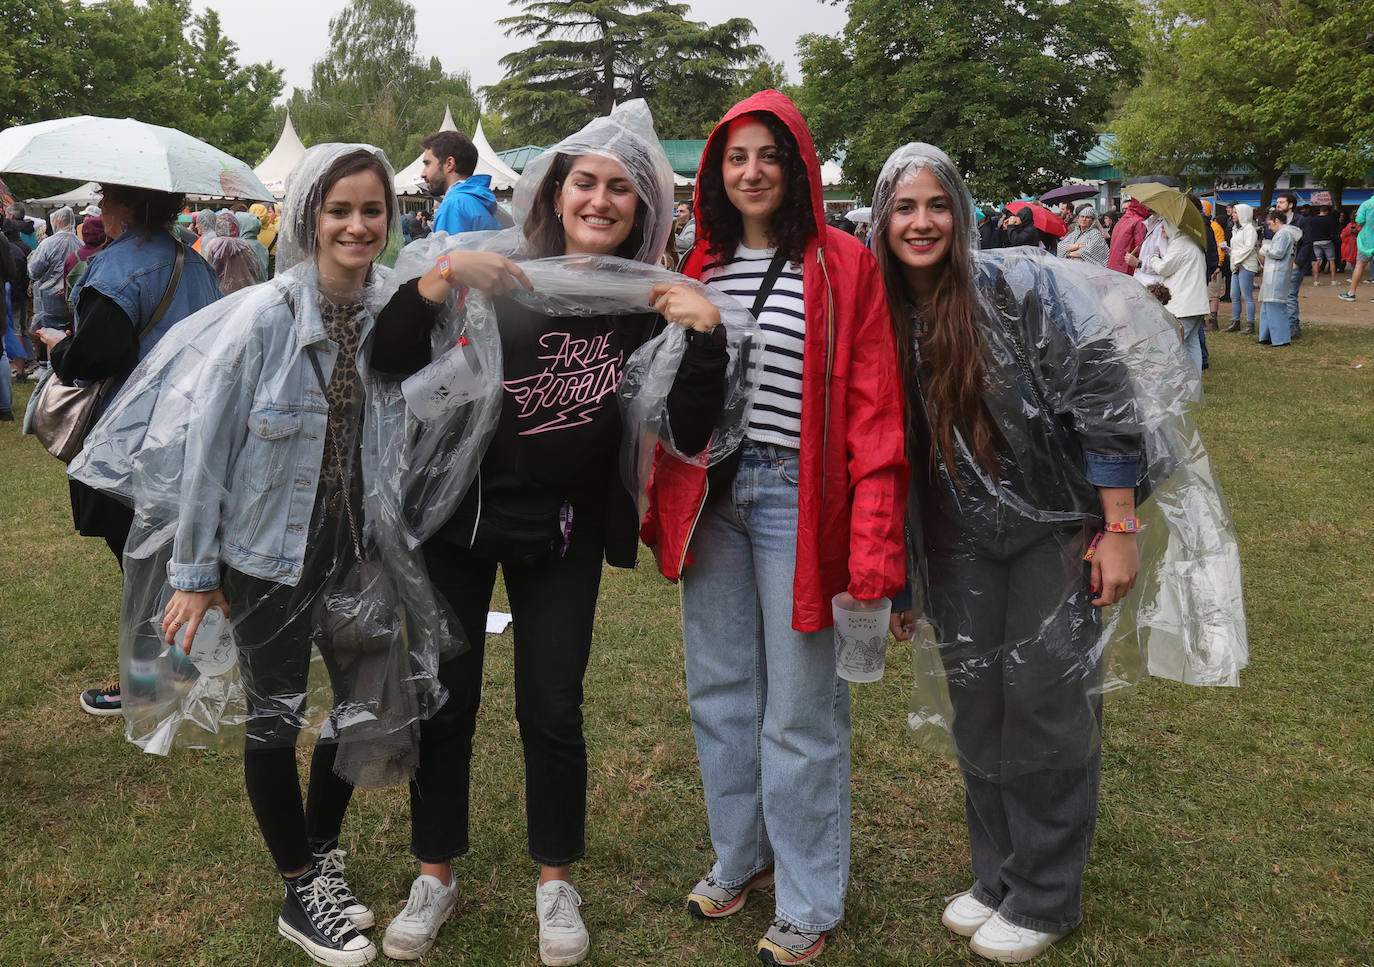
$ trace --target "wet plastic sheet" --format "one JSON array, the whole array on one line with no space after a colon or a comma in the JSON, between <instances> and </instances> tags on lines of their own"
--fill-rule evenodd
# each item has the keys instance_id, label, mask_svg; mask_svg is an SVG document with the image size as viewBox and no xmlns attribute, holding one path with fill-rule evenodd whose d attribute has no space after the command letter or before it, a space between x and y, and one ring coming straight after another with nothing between
<instances>
[{"instance_id":1,"label":"wet plastic sheet","mask_svg":"<svg viewBox=\"0 0 1374 967\"><path fill-rule=\"evenodd\" d=\"M955 467L965 486L956 486L942 463L911 512L913 584L931 621L921 621L913 645L916 676L909 721L921 744L957 755L963 769L990 779L1085 763L1100 747L1101 695L1152 674L1201 685L1237 685L1248 655L1237 543L1227 508L1189 410L1202 398L1200 381L1183 352L1176 322L1142 286L1125 275L1019 248L972 253L972 281L980 302L986 376L985 404L1000 435L998 476L984 472L957 433ZM1127 456L1138 445L1143 454L1139 472L1140 570L1136 586L1118 606L1099 610L1092 605L1083 551L1100 526L1101 502L1085 475L1086 460ZM924 166L957 198L964 187L943 153L927 145L911 145L889 159L875 195L875 224L885 227L897 183ZM956 230L973 248L971 220L955 204Z\"/></svg>"},{"instance_id":2,"label":"wet plastic sheet","mask_svg":"<svg viewBox=\"0 0 1374 967\"><path fill-rule=\"evenodd\" d=\"M148 752L241 741L291 745L301 736L340 741L339 772L362 786L403 781L415 768L416 724L443 703L437 663L465 646L426 576L419 545L443 524L474 471L495 416L499 387L493 367L470 401L423 422L406 408L399 378L367 368L375 316L389 295L386 270L374 266L362 291L340 294L336 280L321 277L313 256L322 175L337 159L364 146L328 145L311 149L293 174L284 210L276 279L219 301L175 326L136 369L69 469L72 477L132 504L136 516L126 549L120 648L127 737ZM199 665L160 640L160 617L170 597L169 568L181 586L225 591L239 660L231 668ZM455 349L460 322L452 299L440 312L433 341L435 368ZM495 339L477 329L478 342Z\"/></svg>"}]
</instances>

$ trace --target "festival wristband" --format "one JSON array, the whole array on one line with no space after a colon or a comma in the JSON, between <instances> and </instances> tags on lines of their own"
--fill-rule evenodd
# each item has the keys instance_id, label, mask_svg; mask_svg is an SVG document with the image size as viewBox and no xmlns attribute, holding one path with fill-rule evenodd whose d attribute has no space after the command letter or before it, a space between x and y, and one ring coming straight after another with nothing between
<instances>
[{"instance_id":1,"label":"festival wristband","mask_svg":"<svg viewBox=\"0 0 1374 967\"><path fill-rule=\"evenodd\" d=\"M1139 518L1133 517L1128 517L1119 521L1109 522L1106 524L1105 531L1111 533L1124 533L1133 534L1138 532L1141 528L1141 522Z\"/></svg>"},{"instance_id":2,"label":"festival wristband","mask_svg":"<svg viewBox=\"0 0 1374 967\"><path fill-rule=\"evenodd\" d=\"M458 288L459 284L452 273L449 255L446 253L439 257L436 263L436 267L442 279L452 287Z\"/></svg>"}]
</instances>

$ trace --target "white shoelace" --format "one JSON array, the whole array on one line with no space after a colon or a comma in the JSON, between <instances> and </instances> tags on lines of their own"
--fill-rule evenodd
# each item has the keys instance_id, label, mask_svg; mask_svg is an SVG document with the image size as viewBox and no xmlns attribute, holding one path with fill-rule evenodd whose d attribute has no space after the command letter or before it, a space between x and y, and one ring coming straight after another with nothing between
<instances>
[{"instance_id":1,"label":"white shoelace","mask_svg":"<svg viewBox=\"0 0 1374 967\"><path fill-rule=\"evenodd\" d=\"M439 891L418 877L413 884L406 906L396 918L395 922L412 923L423 931L431 928L429 910L438 903Z\"/></svg>"},{"instance_id":2,"label":"white shoelace","mask_svg":"<svg viewBox=\"0 0 1374 967\"><path fill-rule=\"evenodd\" d=\"M545 926L563 929L573 929L578 926L580 919L575 907L580 906L580 897L571 885L559 882L545 916L542 918Z\"/></svg>"},{"instance_id":3,"label":"white shoelace","mask_svg":"<svg viewBox=\"0 0 1374 967\"><path fill-rule=\"evenodd\" d=\"M336 942L342 940L346 932L354 929L335 896L330 883L322 876L316 876L314 880L299 893L306 912L314 923L332 940Z\"/></svg>"}]
</instances>

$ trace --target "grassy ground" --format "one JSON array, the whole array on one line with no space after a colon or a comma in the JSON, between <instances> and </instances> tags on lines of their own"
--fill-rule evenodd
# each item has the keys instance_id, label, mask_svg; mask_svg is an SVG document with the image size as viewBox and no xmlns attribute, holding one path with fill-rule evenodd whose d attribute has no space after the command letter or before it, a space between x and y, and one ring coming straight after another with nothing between
<instances>
[{"instance_id":1,"label":"grassy ground","mask_svg":"<svg viewBox=\"0 0 1374 967\"><path fill-rule=\"evenodd\" d=\"M1374 822L1374 734L1369 687L1374 618L1374 483L1374 330L1310 326L1304 339L1289 349L1267 350L1237 336L1214 335L1202 429L1229 497L1242 541L1253 663L1240 690L1208 691L1153 680L1108 705L1101 817L1086 878L1085 925L1042 959L1047 965L1374 965ZM123 742L118 723L82 715L74 697L113 670L119 574L104 544L72 535L61 467L6 423L0 431L0 487L7 539L0 551L0 965L266 965L307 963L272 927L281 894L243 795L239 755L232 751L149 757ZM589 859L577 870L596 965L747 963L772 911L765 900L719 925L693 922L682 910L684 891L710 864L704 812L682 681L676 592L645 565L633 572L607 571L588 687L587 729L592 752ZM937 921L943 898L969 884L958 777L949 763L914 748L903 724L910 678L898 649L881 684L854 687L854 847L849 910L822 963L940 965L978 962ZM458 866L462 899L429 965L534 965L533 867L525 856L520 751L513 721L508 633L491 644L474 774L474 851ZM405 795L391 790L358 795L344 830L356 890L377 907L382 925L402 903L412 876Z\"/></svg>"}]
</instances>

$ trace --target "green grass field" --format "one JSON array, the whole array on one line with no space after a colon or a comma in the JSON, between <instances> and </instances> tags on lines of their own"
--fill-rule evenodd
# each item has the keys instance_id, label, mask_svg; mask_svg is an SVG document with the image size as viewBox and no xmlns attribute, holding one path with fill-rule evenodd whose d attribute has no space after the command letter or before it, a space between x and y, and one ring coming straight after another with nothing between
<instances>
[{"instance_id":1,"label":"green grass field","mask_svg":"<svg viewBox=\"0 0 1374 967\"><path fill-rule=\"evenodd\" d=\"M1268 350L1238 336L1215 335L1200 422L1235 517L1242 544L1252 661L1239 690L1205 690L1152 680L1108 703L1100 822L1085 882L1085 924L1037 962L1047 965L1374 965L1374 701L1370 697L1374 657L1374 330L1313 326L1290 349ZM95 720L78 710L76 694L114 671L119 572L103 543L73 534L62 468L11 423L0 427L0 474L5 540L0 549L0 965L306 965L307 958L275 934L280 888L243 794L240 755L232 750L151 758L123 741L119 720ZM646 554L638 571L606 571L588 688L587 729L591 751L589 855L576 872L597 965L746 965L772 911L766 898L725 923L696 923L683 911L683 896L712 860L682 678L677 590L657 577ZM983 963L938 923L943 898L969 885L960 784L952 764L915 748L905 727L910 651L897 647L880 684L854 687L853 865L847 917L819 962L832 965ZM533 903L536 870L525 854L522 763L513 715L508 634L491 642L474 769L473 851L457 865L462 898L427 965L538 964ZM359 793L344 827L353 886L379 912L376 935L403 902L413 874L404 790Z\"/></svg>"}]
</instances>

